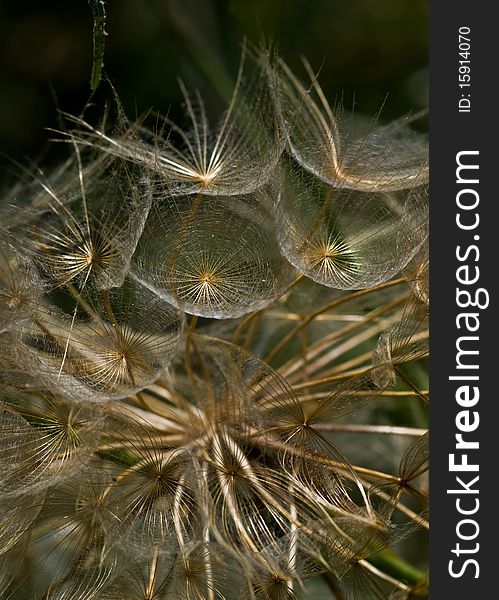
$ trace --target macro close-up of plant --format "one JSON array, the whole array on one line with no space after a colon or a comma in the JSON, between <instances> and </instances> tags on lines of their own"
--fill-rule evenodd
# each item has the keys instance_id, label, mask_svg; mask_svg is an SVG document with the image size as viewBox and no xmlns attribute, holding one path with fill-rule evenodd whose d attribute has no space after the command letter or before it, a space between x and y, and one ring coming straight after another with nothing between
<instances>
[{"instance_id":1,"label":"macro close-up of plant","mask_svg":"<svg viewBox=\"0 0 499 600\"><path fill-rule=\"evenodd\" d=\"M61 125L50 130L50 138L63 157L49 167L19 167L20 177L3 192L0 207L0 449L0 597L15 600L277 600L306 598L407 600L427 597L428 463L428 146L417 111L395 119L361 115L324 92L319 71L304 58L300 71L290 67L272 43L240 43L240 60L224 110L215 115L200 90L180 79L183 114L150 111L131 119L111 81L103 81L111 99L94 119L90 102L80 114L61 113Z\"/></svg>"}]
</instances>

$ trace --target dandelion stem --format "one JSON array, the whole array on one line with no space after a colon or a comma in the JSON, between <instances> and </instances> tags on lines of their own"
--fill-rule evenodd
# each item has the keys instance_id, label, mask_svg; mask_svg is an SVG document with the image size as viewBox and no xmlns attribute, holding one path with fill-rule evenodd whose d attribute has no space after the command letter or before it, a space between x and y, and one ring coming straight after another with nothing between
<instances>
[{"instance_id":1,"label":"dandelion stem","mask_svg":"<svg viewBox=\"0 0 499 600\"><path fill-rule=\"evenodd\" d=\"M74 285L70 283L67 285L67 289L71 295L76 301L79 306L87 313L87 315L97 320L101 320L97 314L90 304L84 300L80 291L78 291Z\"/></svg>"},{"instance_id":2,"label":"dandelion stem","mask_svg":"<svg viewBox=\"0 0 499 600\"><path fill-rule=\"evenodd\" d=\"M424 577L424 573L409 563L389 549L385 549L370 558L369 557L368 562L388 573L388 574L404 580L413 585L419 583Z\"/></svg>"},{"instance_id":3,"label":"dandelion stem","mask_svg":"<svg viewBox=\"0 0 499 600\"><path fill-rule=\"evenodd\" d=\"M324 573L322 576L324 580L334 596L334 600L346 600L346 597L343 591L340 587L334 575L330 573Z\"/></svg>"},{"instance_id":4,"label":"dandelion stem","mask_svg":"<svg viewBox=\"0 0 499 600\"><path fill-rule=\"evenodd\" d=\"M365 569L381 579L393 585L399 589L406 591L410 590L409 586L408 586L399 580L381 571L367 560L362 559L358 561Z\"/></svg>"},{"instance_id":5,"label":"dandelion stem","mask_svg":"<svg viewBox=\"0 0 499 600\"><path fill-rule=\"evenodd\" d=\"M430 390L421 390L421 392L417 393L413 390L380 390L375 392L375 397L411 397L415 396L420 397L420 394L428 395ZM312 394L303 395L299 397L300 402L316 401L325 397L323 392L310 393ZM355 395L360 397L365 396L373 396L373 390L356 390Z\"/></svg>"},{"instance_id":6,"label":"dandelion stem","mask_svg":"<svg viewBox=\"0 0 499 600\"><path fill-rule=\"evenodd\" d=\"M318 430L344 432L360 432L378 434L400 435L405 436L413 436L418 437L425 434L428 430L419 428L397 426L381 425L346 424L326 423L318 423L313 426Z\"/></svg>"},{"instance_id":7,"label":"dandelion stem","mask_svg":"<svg viewBox=\"0 0 499 600\"><path fill-rule=\"evenodd\" d=\"M301 384L297 384L293 385L293 390L296 391L301 391L301 390L313 387L318 387L332 383L338 381L342 381L349 378L367 374L371 371L371 367L369 367L350 371L315 380L311 380L307 382Z\"/></svg>"},{"instance_id":8,"label":"dandelion stem","mask_svg":"<svg viewBox=\"0 0 499 600\"><path fill-rule=\"evenodd\" d=\"M319 357L314 361L309 363L309 372L314 372L338 357L359 345L360 343L369 339L378 333L384 330L399 319L401 314L399 312L394 315L377 323L371 327L364 330L359 334L355 336L338 346L334 347L325 354ZM329 348L333 341L342 339L348 334L366 325L367 323L399 305L407 299L406 295L388 304L376 309L366 316L362 322L356 322L326 336L317 343L309 347L306 355L308 359L315 357L325 348ZM287 377L297 370L300 362L299 360L294 359L279 369L280 373ZM372 352L368 352L352 360L361 362L366 358L370 358ZM335 370L339 371L341 370L339 366L335 366Z\"/></svg>"},{"instance_id":9,"label":"dandelion stem","mask_svg":"<svg viewBox=\"0 0 499 600\"><path fill-rule=\"evenodd\" d=\"M149 573L147 585L146 590L146 598L154 598L153 594L154 590L157 573L158 561L158 550L156 546L153 551L152 559L150 559L149 568Z\"/></svg>"},{"instance_id":10,"label":"dandelion stem","mask_svg":"<svg viewBox=\"0 0 499 600\"><path fill-rule=\"evenodd\" d=\"M242 320L241 324L237 328L234 333L232 337L232 343L236 344L240 336L246 327L257 319L260 318L265 311L265 309L261 309L251 313Z\"/></svg>"},{"instance_id":11,"label":"dandelion stem","mask_svg":"<svg viewBox=\"0 0 499 600\"><path fill-rule=\"evenodd\" d=\"M248 329L246 334L244 338L243 345L244 348L249 348L257 327L264 313L260 311L257 311L257 318L253 319L249 328Z\"/></svg>"},{"instance_id":12,"label":"dandelion stem","mask_svg":"<svg viewBox=\"0 0 499 600\"><path fill-rule=\"evenodd\" d=\"M415 394L419 396L426 403L428 403L428 398L417 388L403 372L399 367L395 366L394 369L395 373L415 392Z\"/></svg>"},{"instance_id":13,"label":"dandelion stem","mask_svg":"<svg viewBox=\"0 0 499 600\"><path fill-rule=\"evenodd\" d=\"M378 291L399 285L407 282L406 278L400 278L379 285L374 287L357 291L330 302L319 309L310 314L276 344L270 353L266 356L265 361L270 364L275 358L300 330L313 320L319 315L352 300Z\"/></svg>"}]
</instances>

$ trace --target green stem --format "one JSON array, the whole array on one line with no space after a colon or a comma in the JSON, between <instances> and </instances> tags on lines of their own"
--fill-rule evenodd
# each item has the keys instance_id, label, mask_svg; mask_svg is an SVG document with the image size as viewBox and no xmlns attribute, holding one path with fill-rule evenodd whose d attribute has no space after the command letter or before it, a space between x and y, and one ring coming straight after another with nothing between
<instances>
[{"instance_id":1,"label":"green stem","mask_svg":"<svg viewBox=\"0 0 499 600\"><path fill-rule=\"evenodd\" d=\"M378 553L368 559L371 564L390 575L405 582L410 585L415 585L421 582L426 576L424 572L409 563L390 549L385 549Z\"/></svg>"},{"instance_id":2,"label":"green stem","mask_svg":"<svg viewBox=\"0 0 499 600\"><path fill-rule=\"evenodd\" d=\"M101 73L104 61L105 37L107 34L105 30L106 20L106 14L104 0L89 0L89 4L92 12L94 21L93 30L93 52L92 69L90 81L91 92L95 92L101 80Z\"/></svg>"}]
</instances>

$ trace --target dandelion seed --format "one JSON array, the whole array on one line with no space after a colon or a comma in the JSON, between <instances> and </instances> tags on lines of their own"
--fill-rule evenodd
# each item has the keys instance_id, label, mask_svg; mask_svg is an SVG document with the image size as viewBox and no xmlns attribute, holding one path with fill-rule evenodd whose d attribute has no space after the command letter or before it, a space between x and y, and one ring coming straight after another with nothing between
<instances>
[{"instance_id":1,"label":"dandelion seed","mask_svg":"<svg viewBox=\"0 0 499 600\"><path fill-rule=\"evenodd\" d=\"M36 386L40 389L51 391L57 396L70 398L74 401L93 401L126 396L140 390L146 383L154 381L169 364L180 337L182 322L177 310L146 288L128 278L122 287L103 292L89 293L84 301L82 297L71 318L60 309L40 306L34 319L23 327L20 337L12 351L24 353L24 363L8 376L18 381L24 379L23 388Z\"/></svg>"},{"instance_id":2,"label":"dandelion seed","mask_svg":"<svg viewBox=\"0 0 499 600\"><path fill-rule=\"evenodd\" d=\"M33 258L43 273L47 274L60 287L75 285L80 291L88 286L104 289L121 285L128 269L130 259L140 235L150 207L151 197L147 187L139 184L138 179L122 164L98 164L90 170L91 176L84 169L79 161L74 169L70 170L75 180L81 184L66 195L71 199L44 184L40 184L47 197L47 207L50 212L46 214L42 224L36 221L30 225ZM112 171L104 176L104 167Z\"/></svg>"},{"instance_id":3,"label":"dandelion seed","mask_svg":"<svg viewBox=\"0 0 499 600\"><path fill-rule=\"evenodd\" d=\"M233 197L213 197L208 204L191 196L158 205L150 215L143 235L133 258L133 268L139 279L188 313L205 317L223 318L236 317L268 304L282 293L294 278L294 270L281 256L275 240L270 217L253 196Z\"/></svg>"},{"instance_id":4,"label":"dandelion seed","mask_svg":"<svg viewBox=\"0 0 499 600\"><path fill-rule=\"evenodd\" d=\"M289 163L283 174L283 187L275 209L278 241L283 255L301 272L320 284L341 289L360 289L380 284L397 274L414 256L426 239L426 190L418 188L399 198L383 194L338 190L322 183L316 178Z\"/></svg>"},{"instance_id":5,"label":"dandelion seed","mask_svg":"<svg viewBox=\"0 0 499 600\"><path fill-rule=\"evenodd\" d=\"M358 130L358 120L352 116L346 116L344 111L331 108L310 66L305 61L305 66L311 81L311 89L306 89L283 61L278 61L273 79L279 114L288 142L290 153L301 166L335 188L347 188L370 192L377 191L387 192L424 185L428 180L427 147L425 138L409 130L406 125L410 119L402 119L385 126L379 126L374 122Z\"/></svg>"},{"instance_id":6,"label":"dandelion seed","mask_svg":"<svg viewBox=\"0 0 499 600\"><path fill-rule=\"evenodd\" d=\"M0 241L0 333L16 328L24 320L29 319L36 309L36 305L46 288L46 283L40 278L33 263L29 258L16 251L7 238Z\"/></svg>"},{"instance_id":7,"label":"dandelion seed","mask_svg":"<svg viewBox=\"0 0 499 600\"><path fill-rule=\"evenodd\" d=\"M169 194L179 195L196 194L232 196L251 193L267 183L278 163L283 146L279 130L275 126L274 112L271 93L267 85L267 61L263 56L253 62L251 74L246 63L246 49L243 50L240 66L231 100L224 115L215 127L210 126L204 103L198 91L191 95L182 81L180 85L190 128L185 130L166 118L161 129L166 130L166 136L148 131L144 142L135 134L139 127L125 123L120 127L125 133L119 136L108 135L104 130L97 129L80 119L74 119L82 129L71 134L78 143L99 149L149 169L163 177L168 186Z\"/></svg>"}]
</instances>

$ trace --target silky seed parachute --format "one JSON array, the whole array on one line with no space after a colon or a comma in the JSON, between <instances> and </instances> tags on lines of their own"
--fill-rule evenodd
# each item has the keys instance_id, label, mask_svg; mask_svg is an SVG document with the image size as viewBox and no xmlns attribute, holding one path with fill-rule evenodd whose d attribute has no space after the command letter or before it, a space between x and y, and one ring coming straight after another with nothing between
<instances>
[{"instance_id":1,"label":"silky seed parachute","mask_svg":"<svg viewBox=\"0 0 499 600\"><path fill-rule=\"evenodd\" d=\"M427 188L423 186L395 194L379 192L337 189L289 161L284 163L282 184L275 210L279 243L283 255L301 272L320 284L341 289L352 289L365 288L382 283L397 274L411 259L419 249L427 237Z\"/></svg>"},{"instance_id":2,"label":"silky seed parachute","mask_svg":"<svg viewBox=\"0 0 499 600\"><path fill-rule=\"evenodd\" d=\"M27 215L30 233L27 243L27 253L54 287L74 287L82 292L86 287L105 289L121 286L129 269L129 263L143 229L151 204L151 187L146 177L135 169L122 162L90 158L90 164L83 170L79 149L75 151L75 162L67 170L73 174L73 187L61 193L48 182L40 182L41 191L45 192L44 204L39 203L37 210L42 211L41 218L34 221Z\"/></svg>"},{"instance_id":3,"label":"silky seed parachute","mask_svg":"<svg viewBox=\"0 0 499 600\"><path fill-rule=\"evenodd\" d=\"M375 122L366 124L359 119L339 108L331 108L310 66L306 61L305 66L311 81L311 87L307 89L282 60L277 60L273 66L274 74L271 80L281 125L285 135L289 152L302 167L319 177L333 187L354 189L362 191L393 191L423 185L428 181L427 146L425 137L415 133L405 125L410 119L404 119L379 127Z\"/></svg>"},{"instance_id":4,"label":"silky seed parachute","mask_svg":"<svg viewBox=\"0 0 499 600\"><path fill-rule=\"evenodd\" d=\"M56 297L61 306L40 303L35 313L19 327L17 339L11 341L6 355L12 367L3 376L9 384L26 390L33 389L47 390L75 401L90 401L124 397L137 392L149 383L153 382L168 365L180 336L182 321L176 309L136 281L129 279L121 287L82 296ZM64 309L64 303L70 307L68 313ZM71 302L76 302L76 309L72 308Z\"/></svg>"},{"instance_id":5,"label":"silky seed parachute","mask_svg":"<svg viewBox=\"0 0 499 600\"><path fill-rule=\"evenodd\" d=\"M268 76L268 62L263 54L249 64L244 49L231 100L225 113L214 127L210 122L200 93L190 94L182 81L180 84L188 126L184 129L166 117L160 118L162 125L157 132L144 127L141 122L130 124L124 115L119 104L120 124L118 134L107 133L104 126L96 129L82 119L73 119L80 128L70 134L79 144L104 151L149 169L160 176L162 186L167 183L170 195L200 194L229 196L251 193L263 185L272 177L284 145L280 129L276 125L271 90L267 84Z\"/></svg>"},{"instance_id":6,"label":"silky seed parachute","mask_svg":"<svg viewBox=\"0 0 499 600\"><path fill-rule=\"evenodd\" d=\"M271 217L266 207L273 199L273 191L265 189L254 195L240 196L218 196L208 197L200 195L173 198L155 203L132 261L132 271L140 281L189 314L220 319L236 317L267 305L283 293L296 276L294 269L280 254Z\"/></svg>"}]
</instances>

